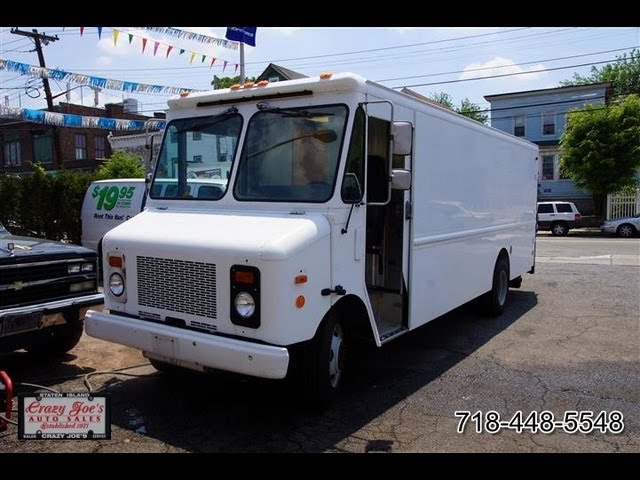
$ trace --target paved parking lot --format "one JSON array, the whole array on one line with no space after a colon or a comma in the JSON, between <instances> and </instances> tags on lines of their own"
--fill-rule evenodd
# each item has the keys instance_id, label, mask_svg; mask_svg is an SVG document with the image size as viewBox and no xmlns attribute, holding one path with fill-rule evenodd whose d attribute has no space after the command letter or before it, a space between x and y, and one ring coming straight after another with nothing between
<instances>
[{"instance_id":1,"label":"paved parking lot","mask_svg":"<svg viewBox=\"0 0 640 480\"><path fill-rule=\"evenodd\" d=\"M573 234L561 239L541 234L538 238L536 275L525 277L521 290L513 290L508 312L496 319L481 318L469 304L381 348L352 351L352 369L343 395L327 413L311 416L299 403L293 389L285 383L243 378L229 375L204 376L190 375L176 380L159 374L148 365L126 371L136 377L124 377L112 373L90 377L94 388L112 394L112 441L18 441L15 426L0 435L1 451L18 452L540 452L640 452L640 271L640 240ZM85 336L78 347L60 363L41 364L21 352L0 357L0 364L19 382L33 382L65 391L85 391L82 375L146 362L138 352ZM496 411L504 421L522 411L525 418L531 412L551 411L558 420L566 411L622 412L625 429L618 434L596 432L568 434L557 428L548 434L499 429L499 433L476 432L471 420L463 433L457 433L456 411L485 412Z\"/></svg>"}]
</instances>

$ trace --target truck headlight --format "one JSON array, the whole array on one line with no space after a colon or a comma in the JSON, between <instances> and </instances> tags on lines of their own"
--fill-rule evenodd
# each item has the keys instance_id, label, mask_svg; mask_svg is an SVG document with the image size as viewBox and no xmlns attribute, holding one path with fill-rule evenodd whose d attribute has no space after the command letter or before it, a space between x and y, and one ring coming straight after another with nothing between
<instances>
[{"instance_id":1,"label":"truck headlight","mask_svg":"<svg viewBox=\"0 0 640 480\"><path fill-rule=\"evenodd\" d=\"M246 318L250 317L254 314L255 310L255 301L252 295L247 292L243 291L236 295L234 300L234 304L236 311L241 317Z\"/></svg>"},{"instance_id":2,"label":"truck headlight","mask_svg":"<svg viewBox=\"0 0 640 480\"><path fill-rule=\"evenodd\" d=\"M121 296L124 292L125 286L123 277L118 273L112 273L109 278L109 288L112 294L117 297Z\"/></svg>"}]
</instances>

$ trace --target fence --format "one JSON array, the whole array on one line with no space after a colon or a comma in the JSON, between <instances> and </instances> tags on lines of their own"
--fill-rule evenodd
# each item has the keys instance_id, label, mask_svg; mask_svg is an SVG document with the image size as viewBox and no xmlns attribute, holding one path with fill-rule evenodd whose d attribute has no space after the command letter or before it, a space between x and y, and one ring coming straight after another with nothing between
<instances>
[{"instance_id":1,"label":"fence","mask_svg":"<svg viewBox=\"0 0 640 480\"><path fill-rule=\"evenodd\" d=\"M640 191L638 191L634 194L630 194L626 193L622 194L609 194L607 197L607 219L614 219L634 215L640 212Z\"/></svg>"}]
</instances>

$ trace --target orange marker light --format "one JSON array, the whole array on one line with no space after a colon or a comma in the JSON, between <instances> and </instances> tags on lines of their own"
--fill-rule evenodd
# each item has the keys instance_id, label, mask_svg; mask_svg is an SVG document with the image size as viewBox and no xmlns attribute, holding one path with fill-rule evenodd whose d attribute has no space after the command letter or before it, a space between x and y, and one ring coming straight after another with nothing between
<instances>
[{"instance_id":1,"label":"orange marker light","mask_svg":"<svg viewBox=\"0 0 640 480\"><path fill-rule=\"evenodd\" d=\"M324 72L319 75L320 79L330 79L332 77L332 73L328 72Z\"/></svg>"},{"instance_id":2,"label":"orange marker light","mask_svg":"<svg viewBox=\"0 0 640 480\"><path fill-rule=\"evenodd\" d=\"M234 84L230 86L230 90L236 90L240 89L241 85L239 84Z\"/></svg>"},{"instance_id":3,"label":"orange marker light","mask_svg":"<svg viewBox=\"0 0 640 480\"><path fill-rule=\"evenodd\" d=\"M294 283L297 284L303 284L307 282L308 280L307 275L297 275L294 280Z\"/></svg>"},{"instance_id":4,"label":"orange marker light","mask_svg":"<svg viewBox=\"0 0 640 480\"><path fill-rule=\"evenodd\" d=\"M244 83L244 88L249 88L253 87L255 83L251 81L249 82Z\"/></svg>"},{"instance_id":5,"label":"orange marker light","mask_svg":"<svg viewBox=\"0 0 640 480\"><path fill-rule=\"evenodd\" d=\"M181 91L179 95L181 96L179 97L186 97L190 94L189 93L188 91Z\"/></svg>"},{"instance_id":6,"label":"orange marker light","mask_svg":"<svg viewBox=\"0 0 640 480\"><path fill-rule=\"evenodd\" d=\"M118 268L122 268L123 262L122 257L113 256L109 256L108 261L109 266L112 267Z\"/></svg>"},{"instance_id":7,"label":"orange marker light","mask_svg":"<svg viewBox=\"0 0 640 480\"><path fill-rule=\"evenodd\" d=\"M305 304L305 297L301 295L296 298L296 307L298 308L302 308Z\"/></svg>"},{"instance_id":8,"label":"orange marker light","mask_svg":"<svg viewBox=\"0 0 640 480\"><path fill-rule=\"evenodd\" d=\"M267 85L268 85L269 81L267 80L262 80L256 83L258 84L255 84L259 87L263 87Z\"/></svg>"},{"instance_id":9,"label":"orange marker light","mask_svg":"<svg viewBox=\"0 0 640 480\"><path fill-rule=\"evenodd\" d=\"M234 272L233 276L233 280L238 283L247 284L253 284L255 281L255 276L253 271L247 271L240 270Z\"/></svg>"}]
</instances>

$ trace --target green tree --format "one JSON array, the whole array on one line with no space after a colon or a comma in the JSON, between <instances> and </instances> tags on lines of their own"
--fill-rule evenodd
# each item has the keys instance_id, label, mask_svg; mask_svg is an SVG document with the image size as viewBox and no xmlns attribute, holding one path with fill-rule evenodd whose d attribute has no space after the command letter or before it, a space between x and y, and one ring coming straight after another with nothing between
<instances>
[{"instance_id":1,"label":"green tree","mask_svg":"<svg viewBox=\"0 0 640 480\"><path fill-rule=\"evenodd\" d=\"M220 77L214 76L214 79L210 82L214 89L219 89L228 88L233 85L240 83L240 75L232 77ZM245 82L255 82L256 77L245 77Z\"/></svg>"},{"instance_id":2,"label":"green tree","mask_svg":"<svg viewBox=\"0 0 640 480\"><path fill-rule=\"evenodd\" d=\"M565 86L580 85L603 82L612 82L614 95L640 94L640 49L633 49L629 54L625 53L617 58L615 62L600 67L592 66L590 75L584 76L575 73L571 79L560 82L560 86Z\"/></svg>"},{"instance_id":3,"label":"green tree","mask_svg":"<svg viewBox=\"0 0 640 480\"><path fill-rule=\"evenodd\" d=\"M481 123L487 123L488 119L488 114L478 105L472 102L467 98L466 98L461 101L460 108L456 108L456 111L462 115L475 120Z\"/></svg>"},{"instance_id":4,"label":"green tree","mask_svg":"<svg viewBox=\"0 0 640 480\"><path fill-rule=\"evenodd\" d=\"M446 107L462 115L482 123L487 123L488 119L488 114L478 105L466 98L461 101L459 107L455 106L453 98L450 94L443 92L438 93L433 93L428 96L430 99L441 104Z\"/></svg>"},{"instance_id":5,"label":"green tree","mask_svg":"<svg viewBox=\"0 0 640 480\"><path fill-rule=\"evenodd\" d=\"M577 111L568 113L566 129L561 138L561 154L560 165L563 172L579 186L595 194L597 212L603 214L604 200L607 194L615 192L625 187L637 185L637 172L640 167L640 98L636 95L629 95L623 100L608 107L588 105Z\"/></svg>"},{"instance_id":6,"label":"green tree","mask_svg":"<svg viewBox=\"0 0 640 480\"><path fill-rule=\"evenodd\" d=\"M145 168L141 157L122 151L117 151L104 163L99 167L96 175L98 179L125 178L142 178L145 174Z\"/></svg>"}]
</instances>

